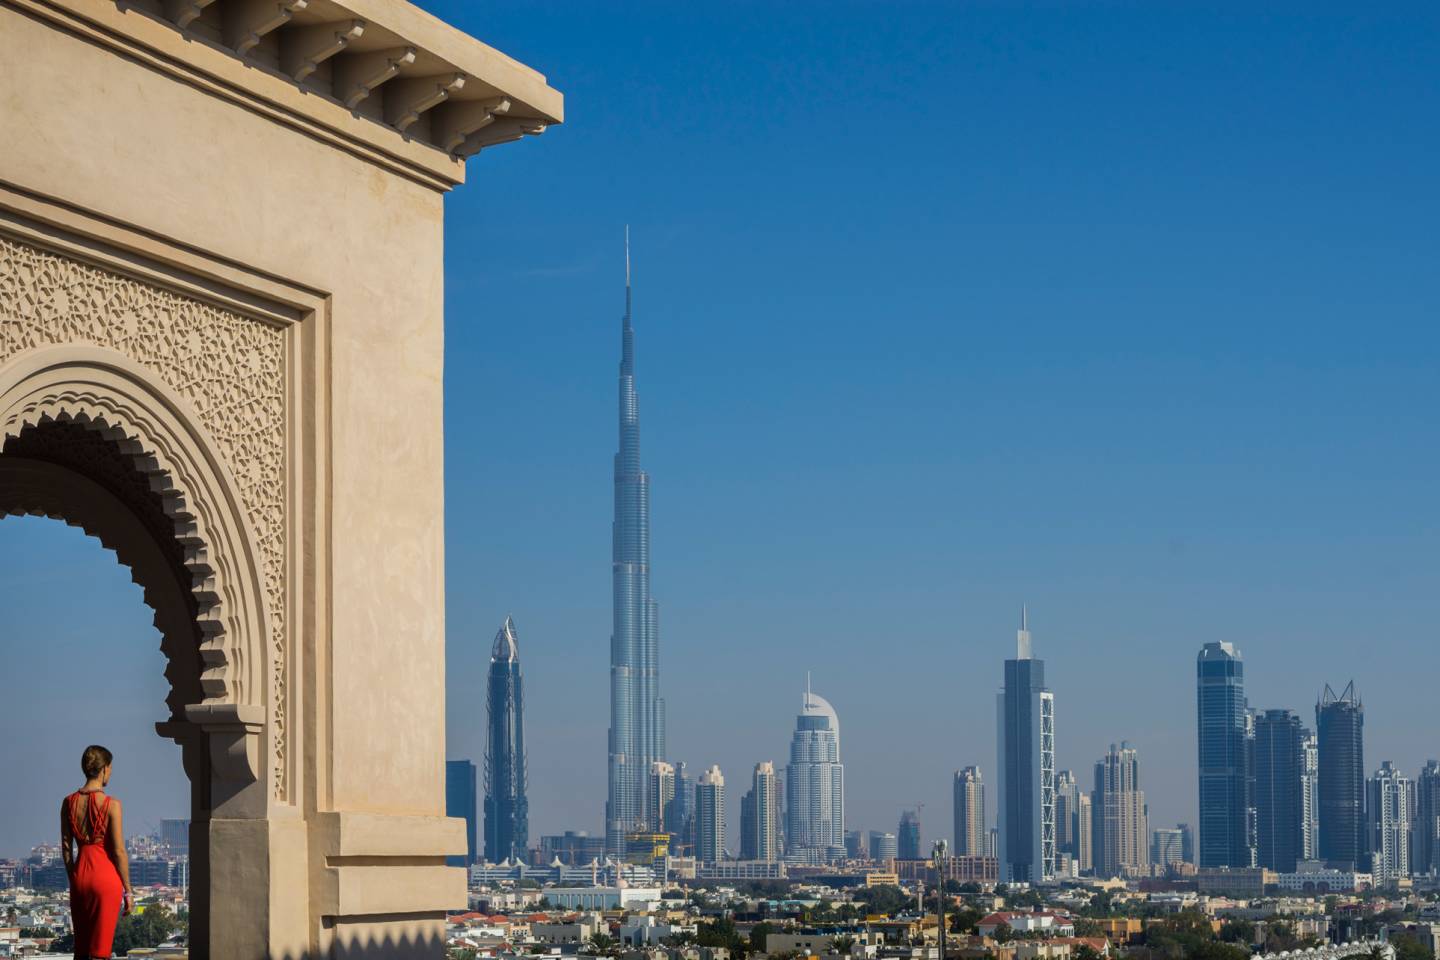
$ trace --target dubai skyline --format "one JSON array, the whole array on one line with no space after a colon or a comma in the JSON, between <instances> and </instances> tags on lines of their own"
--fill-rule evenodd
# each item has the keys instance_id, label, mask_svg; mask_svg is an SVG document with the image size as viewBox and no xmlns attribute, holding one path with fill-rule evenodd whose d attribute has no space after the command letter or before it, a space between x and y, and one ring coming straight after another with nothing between
<instances>
[{"instance_id":1,"label":"dubai skyline","mask_svg":"<svg viewBox=\"0 0 1440 960\"><path fill-rule=\"evenodd\" d=\"M1085 781L1110 742L1136 746L1154 826L1197 821L1195 654L1206 642L1229 642L1244 651L1246 698L1255 709L1290 708L1309 726L1325 683L1365 692L1364 776L1389 759L1411 776L1436 752L1427 677L1440 667L1436 479L1437 259L1433 59L1412 25L1378 11L1286 10L1238 41L1230 18L1190 10L1054 15L1030 10L916 10L900 22L858 5L841 17L781 8L770 22L726 23L720 12L567 10L426 5L524 59L537 50L586 119L470 162L507 182L505 191L462 190L447 201L446 552L448 756L483 758L485 685L495 625L512 611L524 629L532 837L568 828L604 831L613 575L616 309L623 224L634 226L645 401L645 468L655 475L653 592L663 597L667 759L725 771L732 807L756 762L785 760L805 671L844 720L848 828L894 832L901 812L922 803L925 836L947 833L954 769L980 766L994 811L995 695L1020 604L1027 603L1059 709L1055 765ZM11 709L34 728L6 747L5 762L26 772L14 805L44 808L24 837L53 832L52 797L73 786L72 744L96 737L56 706L52 679L69 664L104 658L124 693L102 702L131 810L183 817L186 783L174 746L153 735L167 689L151 615L115 558L73 529L36 518L0 521L9 631L36 642L13 645ZM853 117L924 97L936 112L905 140L854 135ZM85 610L62 599L73 582L86 584ZM499 408L476 415L477 394Z\"/></svg>"}]
</instances>

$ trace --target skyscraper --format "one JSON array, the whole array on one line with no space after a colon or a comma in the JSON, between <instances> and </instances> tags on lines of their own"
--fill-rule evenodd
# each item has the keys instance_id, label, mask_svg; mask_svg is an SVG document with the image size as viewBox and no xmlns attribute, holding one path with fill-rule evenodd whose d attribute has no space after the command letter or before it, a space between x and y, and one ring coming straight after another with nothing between
<instances>
[{"instance_id":1,"label":"skyscraper","mask_svg":"<svg viewBox=\"0 0 1440 960\"><path fill-rule=\"evenodd\" d=\"M1293 873L1302 853L1304 799L1301 786L1301 776L1304 768L1303 733L1300 718L1290 710L1271 709L1256 716L1254 750L1257 865L1282 873Z\"/></svg>"},{"instance_id":2,"label":"skyscraper","mask_svg":"<svg viewBox=\"0 0 1440 960\"><path fill-rule=\"evenodd\" d=\"M1249 867L1253 865L1253 838L1251 834L1251 796L1249 746L1242 660L1237 647L1227 642L1206 643L1197 657L1197 711L1199 786L1199 867Z\"/></svg>"},{"instance_id":3,"label":"skyscraper","mask_svg":"<svg viewBox=\"0 0 1440 960\"><path fill-rule=\"evenodd\" d=\"M1095 864L1094 856L1092 799L1090 791L1078 791L1076 799L1076 812L1075 816L1076 832L1075 852L1074 856L1077 869L1085 873L1093 873Z\"/></svg>"},{"instance_id":4,"label":"skyscraper","mask_svg":"<svg viewBox=\"0 0 1440 960\"><path fill-rule=\"evenodd\" d=\"M649 774L652 762L665 756L665 705L659 694L658 612L650 587L650 540L649 475L641 468L639 407L635 384L635 359L628 235L627 227L625 312L622 321L622 353L619 376L619 448L614 460L614 518L612 536L613 621L611 643L611 714L609 741L606 828L607 849L623 855L627 832L647 829Z\"/></svg>"},{"instance_id":5,"label":"skyscraper","mask_svg":"<svg viewBox=\"0 0 1440 960\"><path fill-rule=\"evenodd\" d=\"M1440 763L1432 759L1425 764L1416 782L1415 818L1412 827L1414 839L1414 855L1411 866L1414 875L1433 875L1440 871Z\"/></svg>"},{"instance_id":6,"label":"skyscraper","mask_svg":"<svg viewBox=\"0 0 1440 960\"><path fill-rule=\"evenodd\" d=\"M1017 657L1005 661L1003 690L997 697L998 722L997 784L999 816L999 867L1001 882L1038 882L1055 877L1054 732L1054 699L1044 680L1044 661L1032 658L1028 618L1022 610L1022 623L1017 635Z\"/></svg>"},{"instance_id":7,"label":"skyscraper","mask_svg":"<svg viewBox=\"0 0 1440 960\"><path fill-rule=\"evenodd\" d=\"M1076 802L1080 789L1072 770L1057 771L1055 784L1056 840L1057 854L1065 854L1076 860L1077 856L1076 845L1077 841L1075 820Z\"/></svg>"},{"instance_id":8,"label":"skyscraper","mask_svg":"<svg viewBox=\"0 0 1440 960\"><path fill-rule=\"evenodd\" d=\"M787 808L786 842L788 858L811 863L823 863L844 857L844 769L840 759L840 727L836 711L826 700L810 691L808 682L792 739L789 764L786 772Z\"/></svg>"},{"instance_id":9,"label":"skyscraper","mask_svg":"<svg viewBox=\"0 0 1440 960\"><path fill-rule=\"evenodd\" d=\"M1184 862L1183 846L1184 842L1182 831L1178 828L1156 828L1151 831L1150 861L1153 866L1159 868L1168 868Z\"/></svg>"},{"instance_id":10,"label":"skyscraper","mask_svg":"<svg viewBox=\"0 0 1440 960\"><path fill-rule=\"evenodd\" d=\"M1092 803L1095 874L1103 878L1142 874L1148 865L1148 826L1144 793L1140 786L1137 752L1126 742L1117 747L1111 743L1108 753L1095 765L1095 784Z\"/></svg>"},{"instance_id":11,"label":"skyscraper","mask_svg":"<svg viewBox=\"0 0 1440 960\"><path fill-rule=\"evenodd\" d=\"M485 777L484 855L487 861L497 863L508 859L525 860L528 846L527 766L523 726L523 688L516 633L512 619L507 616L495 638L489 671L487 704L488 714Z\"/></svg>"},{"instance_id":12,"label":"skyscraper","mask_svg":"<svg viewBox=\"0 0 1440 960\"><path fill-rule=\"evenodd\" d=\"M452 856L445 858L448 866L469 866L477 861L477 766L469 760L452 760L446 762L446 817L466 820L467 852L464 857Z\"/></svg>"},{"instance_id":13,"label":"skyscraper","mask_svg":"<svg viewBox=\"0 0 1440 960\"><path fill-rule=\"evenodd\" d=\"M780 860L780 813L781 797L774 764L767 761L756 765L752 777L752 786L742 799L741 824L741 856L742 860L775 861Z\"/></svg>"},{"instance_id":14,"label":"skyscraper","mask_svg":"<svg viewBox=\"0 0 1440 960\"><path fill-rule=\"evenodd\" d=\"M869 855L869 851L865 836L860 830L846 830L845 835L845 844L846 856L851 859L866 859Z\"/></svg>"},{"instance_id":15,"label":"skyscraper","mask_svg":"<svg viewBox=\"0 0 1440 960\"><path fill-rule=\"evenodd\" d=\"M1365 782L1363 751L1363 705L1355 692L1352 680L1338 697L1327 683L1316 706L1319 767L1319 855L1324 861L1366 869L1365 821L1364 816Z\"/></svg>"},{"instance_id":16,"label":"skyscraper","mask_svg":"<svg viewBox=\"0 0 1440 960\"><path fill-rule=\"evenodd\" d=\"M674 797L665 816L666 827L672 836L672 851L679 855L692 854L695 842L696 779L687 773L687 763L678 760L674 765L675 775Z\"/></svg>"},{"instance_id":17,"label":"skyscraper","mask_svg":"<svg viewBox=\"0 0 1440 960\"><path fill-rule=\"evenodd\" d=\"M658 832L672 831L675 825L670 822L670 815L673 811L676 792L675 766L667 762L658 760L651 763L650 782L647 798L649 809L646 818L650 828Z\"/></svg>"},{"instance_id":18,"label":"skyscraper","mask_svg":"<svg viewBox=\"0 0 1440 960\"><path fill-rule=\"evenodd\" d=\"M696 841L696 859L706 864L724 860L725 838L725 785L721 769L716 765L711 765L701 776L697 786Z\"/></svg>"},{"instance_id":19,"label":"skyscraper","mask_svg":"<svg viewBox=\"0 0 1440 960\"><path fill-rule=\"evenodd\" d=\"M875 861L892 861L898 858L898 845L896 836L892 833L872 830L868 835L869 857Z\"/></svg>"},{"instance_id":20,"label":"skyscraper","mask_svg":"<svg viewBox=\"0 0 1440 960\"><path fill-rule=\"evenodd\" d=\"M1301 729L1301 763L1300 784L1302 809L1301 816L1301 860L1319 860L1319 764L1318 741L1314 732L1308 729Z\"/></svg>"},{"instance_id":21,"label":"skyscraper","mask_svg":"<svg viewBox=\"0 0 1440 960\"><path fill-rule=\"evenodd\" d=\"M969 766L955 772L953 788L953 806L954 828L953 854L957 856L979 856L984 854L986 830L984 794L984 785L979 766Z\"/></svg>"},{"instance_id":22,"label":"skyscraper","mask_svg":"<svg viewBox=\"0 0 1440 960\"><path fill-rule=\"evenodd\" d=\"M1411 780L1399 772L1389 760L1384 762L1368 783L1367 809L1371 858L1371 872L1377 885L1388 884L1410 876L1411 818L1413 785Z\"/></svg>"},{"instance_id":23,"label":"skyscraper","mask_svg":"<svg viewBox=\"0 0 1440 960\"><path fill-rule=\"evenodd\" d=\"M922 852L921 827L918 810L904 810L901 815L898 826L897 835L898 858L904 860L919 860L924 858Z\"/></svg>"}]
</instances>

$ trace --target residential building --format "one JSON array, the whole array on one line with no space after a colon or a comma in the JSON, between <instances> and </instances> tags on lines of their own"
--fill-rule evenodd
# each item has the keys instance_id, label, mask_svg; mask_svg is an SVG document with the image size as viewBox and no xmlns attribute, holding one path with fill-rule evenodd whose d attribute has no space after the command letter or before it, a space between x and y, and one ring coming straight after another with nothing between
<instances>
[{"instance_id":1,"label":"residential building","mask_svg":"<svg viewBox=\"0 0 1440 960\"><path fill-rule=\"evenodd\" d=\"M1368 782L1367 812L1371 872L1377 885L1386 885L1410 877L1411 815L1413 799L1413 782L1397 770L1390 761L1385 761Z\"/></svg>"},{"instance_id":2,"label":"residential building","mask_svg":"<svg viewBox=\"0 0 1440 960\"><path fill-rule=\"evenodd\" d=\"M1148 865L1148 829L1144 793L1140 786L1137 751L1126 742L1118 746L1111 744L1108 753L1095 765L1094 790L1092 795L1094 868L1096 876L1106 878L1144 874Z\"/></svg>"},{"instance_id":3,"label":"residential building","mask_svg":"<svg viewBox=\"0 0 1440 960\"><path fill-rule=\"evenodd\" d=\"M1302 728L1300 785L1301 801L1301 848L1300 859L1305 860L1315 860L1319 858L1319 762L1318 741L1314 731Z\"/></svg>"},{"instance_id":4,"label":"residential building","mask_svg":"<svg viewBox=\"0 0 1440 960\"><path fill-rule=\"evenodd\" d=\"M1015 658L1004 661L1004 686L997 698L997 791L999 834L999 861L1002 881L1038 883L1055 877L1054 735L1055 731L1054 697L1045 684L1044 661L1033 658L1027 612L1023 610Z\"/></svg>"},{"instance_id":5,"label":"residential building","mask_svg":"<svg viewBox=\"0 0 1440 960\"><path fill-rule=\"evenodd\" d=\"M1422 769L1415 783L1415 817L1412 825L1414 854L1411 865L1412 875L1433 876L1440 872L1440 763L1433 759L1428 761Z\"/></svg>"},{"instance_id":6,"label":"residential building","mask_svg":"<svg viewBox=\"0 0 1440 960\"><path fill-rule=\"evenodd\" d=\"M622 320L622 349L619 373L619 444L614 460L614 512L612 558L611 708L608 753L608 792L605 817L608 851L622 854L626 834L654 826L645 822L652 807L648 797L650 764L665 759L665 708L659 692L658 608L651 592L650 521L650 478L641 466L639 405L635 380L635 346L627 228L625 310Z\"/></svg>"},{"instance_id":7,"label":"residential building","mask_svg":"<svg viewBox=\"0 0 1440 960\"><path fill-rule=\"evenodd\" d=\"M1182 830L1178 828L1156 828L1151 830L1150 862L1156 869L1164 869L1174 867L1184 862L1184 840Z\"/></svg>"},{"instance_id":8,"label":"residential building","mask_svg":"<svg viewBox=\"0 0 1440 960\"><path fill-rule=\"evenodd\" d=\"M696 859L702 863L711 863L723 860L725 852L725 800L724 779L719 766L712 765L701 775L697 788L696 843Z\"/></svg>"},{"instance_id":9,"label":"residential building","mask_svg":"<svg viewBox=\"0 0 1440 960\"><path fill-rule=\"evenodd\" d=\"M1196 860L1195 830L1187 823L1181 823L1177 825L1182 835L1182 858L1186 863L1195 864Z\"/></svg>"},{"instance_id":10,"label":"residential building","mask_svg":"<svg viewBox=\"0 0 1440 960\"><path fill-rule=\"evenodd\" d=\"M160 839L172 855L188 855L189 845L190 819L161 819L160 824Z\"/></svg>"},{"instance_id":11,"label":"residential building","mask_svg":"<svg viewBox=\"0 0 1440 960\"><path fill-rule=\"evenodd\" d=\"M787 855L806 862L823 863L844 857L844 769L840 759L840 726L837 713L830 703L810 690L807 677L807 686L793 736L785 781L787 793L786 814Z\"/></svg>"},{"instance_id":12,"label":"residential building","mask_svg":"<svg viewBox=\"0 0 1440 960\"><path fill-rule=\"evenodd\" d=\"M1093 873L1095 865L1093 827L1094 816L1092 798L1089 791L1080 791L1076 797L1075 830L1075 848L1074 859L1077 869L1082 873Z\"/></svg>"},{"instance_id":13,"label":"residential building","mask_svg":"<svg viewBox=\"0 0 1440 960\"><path fill-rule=\"evenodd\" d=\"M674 765L675 774L674 797L665 815L666 828L672 835L672 851L677 855L685 854L693 850L695 839L695 815L696 785L695 778L687 773L687 764L683 761L676 761Z\"/></svg>"},{"instance_id":14,"label":"residential building","mask_svg":"<svg viewBox=\"0 0 1440 960\"><path fill-rule=\"evenodd\" d=\"M583 865L604 857L606 853L604 836L591 837L586 831L567 831L562 834L541 836L540 841L538 863L550 864L557 860L565 865L572 866Z\"/></svg>"},{"instance_id":15,"label":"residential building","mask_svg":"<svg viewBox=\"0 0 1440 960\"><path fill-rule=\"evenodd\" d=\"M955 856L979 856L984 854L986 826L985 819L984 785L979 766L969 766L955 772L953 784L953 807L954 829L952 852Z\"/></svg>"},{"instance_id":16,"label":"residential building","mask_svg":"<svg viewBox=\"0 0 1440 960\"><path fill-rule=\"evenodd\" d=\"M1197 658L1197 707L1199 811L1199 867L1204 868L1249 868L1254 862L1251 808L1250 760L1248 756L1247 712L1243 681L1243 664L1240 651L1229 642L1205 643Z\"/></svg>"},{"instance_id":17,"label":"residential building","mask_svg":"<svg viewBox=\"0 0 1440 960\"><path fill-rule=\"evenodd\" d=\"M673 813L676 791L675 766L663 760L657 760L651 763L650 782L647 797L649 808L646 821L657 831L670 831L673 825L669 821L669 815Z\"/></svg>"},{"instance_id":18,"label":"residential building","mask_svg":"<svg viewBox=\"0 0 1440 960\"><path fill-rule=\"evenodd\" d=\"M1077 827L1075 820L1077 799L1082 790L1072 770L1057 771L1055 783L1056 854L1068 854L1072 859L1076 857Z\"/></svg>"},{"instance_id":19,"label":"residential building","mask_svg":"<svg viewBox=\"0 0 1440 960\"><path fill-rule=\"evenodd\" d=\"M921 835L921 827L918 810L904 810L900 817L897 834L898 858L902 860L919 860L924 859L926 855L923 851Z\"/></svg>"},{"instance_id":20,"label":"residential building","mask_svg":"<svg viewBox=\"0 0 1440 960\"><path fill-rule=\"evenodd\" d=\"M773 762L766 761L756 765L752 777L752 786L742 799L741 822L741 847L740 860L745 861L771 862L780 860L782 852L780 843L781 821L780 813L781 798L778 780Z\"/></svg>"},{"instance_id":21,"label":"residential building","mask_svg":"<svg viewBox=\"0 0 1440 960\"><path fill-rule=\"evenodd\" d=\"M876 861L884 862L897 860L899 854L897 837L893 833L878 831L870 831L868 844L870 859Z\"/></svg>"},{"instance_id":22,"label":"residential building","mask_svg":"<svg viewBox=\"0 0 1440 960\"><path fill-rule=\"evenodd\" d=\"M523 722L523 686L514 621L508 615L495 637L489 670L487 707L488 715L484 786L484 856L488 862L497 863L510 859L523 860L528 850L527 766Z\"/></svg>"},{"instance_id":23,"label":"residential building","mask_svg":"<svg viewBox=\"0 0 1440 960\"><path fill-rule=\"evenodd\" d=\"M445 858L448 866L469 866L477 861L477 768L473 762L464 759L446 761L446 816L466 821L467 852L465 856L452 856Z\"/></svg>"},{"instance_id":24,"label":"residential building","mask_svg":"<svg viewBox=\"0 0 1440 960\"><path fill-rule=\"evenodd\" d=\"M1254 793L1257 818L1256 843L1258 865L1281 873L1294 872L1296 863L1302 859L1304 797L1301 787L1301 777L1304 768L1303 731L1300 718L1290 710L1270 709L1255 717L1254 762Z\"/></svg>"},{"instance_id":25,"label":"residential building","mask_svg":"<svg viewBox=\"0 0 1440 960\"><path fill-rule=\"evenodd\" d=\"M1352 680L1337 697L1330 685L1325 686L1316 706L1319 773L1319 858L1337 866L1347 865L1351 871L1367 867L1364 810L1365 779L1363 753L1363 705L1355 691Z\"/></svg>"}]
</instances>

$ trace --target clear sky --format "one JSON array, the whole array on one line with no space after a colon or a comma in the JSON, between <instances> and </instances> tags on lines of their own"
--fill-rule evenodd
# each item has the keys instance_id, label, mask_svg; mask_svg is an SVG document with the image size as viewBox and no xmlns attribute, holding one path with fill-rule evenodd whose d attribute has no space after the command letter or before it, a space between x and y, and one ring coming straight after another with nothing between
<instances>
[{"instance_id":1,"label":"clear sky","mask_svg":"<svg viewBox=\"0 0 1440 960\"><path fill-rule=\"evenodd\" d=\"M1439 751L1433 681L1440 666L1440 452L1440 238L1440 14L1432 4L1338 4L964 3L618 4L427 2L435 13L542 71L568 96L566 125L470 160L469 183L447 201L449 754L481 758L485 661L501 619L515 616L526 680L532 838L569 827L599 832L605 791L611 483L623 270L621 227L632 224L644 462L653 479L654 569L672 758L725 769L733 823L754 762L785 759L806 669L842 717L849 827L894 829L901 808L922 802L925 838L950 834L950 774L959 765L995 766L994 697L1024 602L1057 701L1059 762L1083 780L1111 740L1136 745L1154 826L1194 818L1194 653L1209 639L1241 646L1252 706L1296 708L1310 724L1320 686L1354 679L1367 703L1367 766L1389 758L1411 772ZM134 757L122 783L151 820L185 813L176 752L148 731L164 695L158 641L128 579L96 545L52 521L0 521L7 707L0 855L52 833L53 808L94 729ZM105 699L59 688L61 664L101 661L118 681Z\"/></svg>"}]
</instances>

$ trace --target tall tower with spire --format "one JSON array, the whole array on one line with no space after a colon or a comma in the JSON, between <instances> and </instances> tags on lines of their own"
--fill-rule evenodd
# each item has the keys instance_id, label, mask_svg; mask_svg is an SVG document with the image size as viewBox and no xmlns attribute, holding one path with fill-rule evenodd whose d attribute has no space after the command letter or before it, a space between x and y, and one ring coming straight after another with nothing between
<instances>
[{"instance_id":1,"label":"tall tower with spire","mask_svg":"<svg viewBox=\"0 0 1440 960\"><path fill-rule=\"evenodd\" d=\"M665 705L659 694L658 614L650 588L650 479L641 466L639 409L635 383L635 361L629 238L628 225L625 234L626 280L619 379L619 448L614 460L614 516L612 532L612 558L611 715L608 752L608 795L606 809L607 851L623 855L626 833L648 829L650 774L653 761L665 759Z\"/></svg>"},{"instance_id":2,"label":"tall tower with spire","mask_svg":"<svg viewBox=\"0 0 1440 960\"><path fill-rule=\"evenodd\" d=\"M487 704L488 710L487 741L484 775L484 856L488 862L499 863L509 859L526 860L528 842L527 772L523 723L523 692L517 637L513 620L507 616L495 638L489 671Z\"/></svg>"},{"instance_id":3,"label":"tall tower with spire","mask_svg":"<svg viewBox=\"0 0 1440 960\"><path fill-rule=\"evenodd\" d=\"M1055 722L1053 693L1045 686L1044 661L1033 658L1027 611L1023 607L1015 658L1004 661L1004 686L997 699L997 777L999 841L998 857L1001 882L1039 883L1054 878L1056 865L1054 736Z\"/></svg>"}]
</instances>

